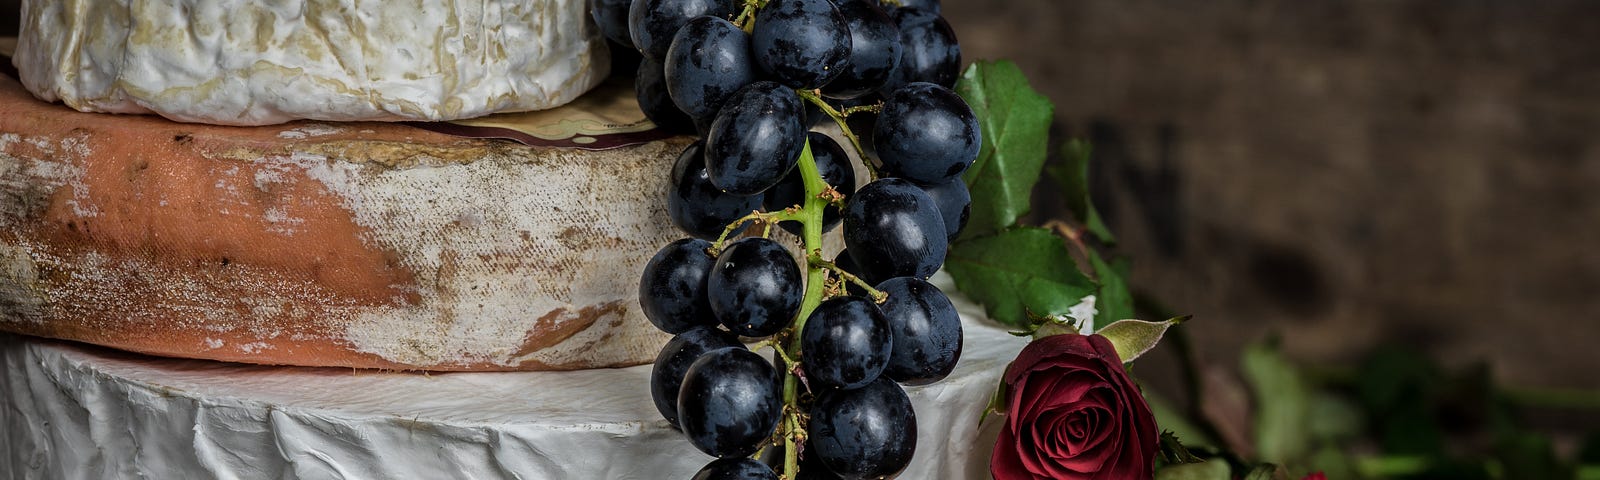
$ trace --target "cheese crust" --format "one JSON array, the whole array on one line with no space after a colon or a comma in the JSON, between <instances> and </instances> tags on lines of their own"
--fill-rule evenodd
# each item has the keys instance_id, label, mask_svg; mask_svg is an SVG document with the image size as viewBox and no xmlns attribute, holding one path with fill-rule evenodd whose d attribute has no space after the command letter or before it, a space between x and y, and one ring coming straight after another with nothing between
<instances>
[{"instance_id":1,"label":"cheese crust","mask_svg":"<svg viewBox=\"0 0 1600 480\"><path fill-rule=\"evenodd\" d=\"M497 112L540 110L565 104L596 85L609 72L609 52L580 0L23 0L20 36L14 61L28 90L41 100L62 102L82 112L154 113L176 121L225 125L270 125L300 119L339 121L438 121L477 117Z\"/></svg>"}]
</instances>

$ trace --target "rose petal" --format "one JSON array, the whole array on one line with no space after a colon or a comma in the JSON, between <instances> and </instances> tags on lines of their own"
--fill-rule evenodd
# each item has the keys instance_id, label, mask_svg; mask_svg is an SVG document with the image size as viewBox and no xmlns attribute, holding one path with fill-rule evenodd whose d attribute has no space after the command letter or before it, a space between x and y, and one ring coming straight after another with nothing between
<instances>
[{"instance_id":1,"label":"rose petal","mask_svg":"<svg viewBox=\"0 0 1600 480\"><path fill-rule=\"evenodd\" d=\"M1037 476L1022 465L1018 456L1017 442L1014 435L1010 429L1003 429L998 436L995 448L991 456L991 475L997 480L1014 480L1033 479Z\"/></svg>"},{"instance_id":2,"label":"rose petal","mask_svg":"<svg viewBox=\"0 0 1600 480\"><path fill-rule=\"evenodd\" d=\"M1076 411L1064 425L1065 429L1062 433L1067 439L1075 441L1080 441L1086 438L1092 433L1095 422L1091 415Z\"/></svg>"},{"instance_id":3,"label":"rose petal","mask_svg":"<svg viewBox=\"0 0 1600 480\"><path fill-rule=\"evenodd\" d=\"M1110 388L1109 384L1093 382L1093 376L1073 373L1049 379L1032 380L1034 387L1018 394L1014 408L1010 411L1025 418L1037 416L1040 412L1052 408L1057 408L1079 402L1097 388ZM1029 378L1044 376L1040 374Z\"/></svg>"},{"instance_id":4,"label":"rose petal","mask_svg":"<svg viewBox=\"0 0 1600 480\"><path fill-rule=\"evenodd\" d=\"M1104 354L1097 351L1093 340L1094 336L1070 335L1055 335L1035 340L1027 344L1008 368L1005 377L1006 383L1011 384L1016 382L1018 378L1034 370L1041 365L1052 365L1062 361L1061 359L1074 359L1097 360ZM1081 363L1093 364L1093 361Z\"/></svg>"},{"instance_id":5,"label":"rose petal","mask_svg":"<svg viewBox=\"0 0 1600 480\"><path fill-rule=\"evenodd\" d=\"M1027 424L1016 433L1015 441L1018 446L1018 452L1019 462L1030 471L1039 474L1048 474L1049 466L1054 462L1048 455L1049 443L1047 438L1040 438L1037 434L1038 421L1034 421Z\"/></svg>"}]
</instances>

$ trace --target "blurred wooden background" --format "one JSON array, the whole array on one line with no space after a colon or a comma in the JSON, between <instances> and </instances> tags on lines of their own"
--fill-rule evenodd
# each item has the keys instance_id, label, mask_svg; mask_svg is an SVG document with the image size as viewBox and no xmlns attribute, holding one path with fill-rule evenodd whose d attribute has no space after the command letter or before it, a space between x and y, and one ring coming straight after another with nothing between
<instances>
[{"instance_id":1,"label":"blurred wooden background","mask_svg":"<svg viewBox=\"0 0 1600 480\"><path fill-rule=\"evenodd\" d=\"M1292 357L1333 363L1354 359L1378 342L1403 344L1455 365L1488 358L1500 380L1512 385L1600 387L1600 262L1600 3L1575 1L1471 2L1436 0L1309 2L1236 0L1201 2L1138 0L946 0L945 14L960 35L966 60L1013 58L1055 105L1060 138L1091 138L1099 155L1094 178L1104 194L1099 203L1135 264L1134 282L1177 311L1196 314L1189 328L1207 361L1233 366L1241 345L1278 331ZM1035 215L1042 218L1062 213L1060 201L1041 190Z\"/></svg>"}]
</instances>

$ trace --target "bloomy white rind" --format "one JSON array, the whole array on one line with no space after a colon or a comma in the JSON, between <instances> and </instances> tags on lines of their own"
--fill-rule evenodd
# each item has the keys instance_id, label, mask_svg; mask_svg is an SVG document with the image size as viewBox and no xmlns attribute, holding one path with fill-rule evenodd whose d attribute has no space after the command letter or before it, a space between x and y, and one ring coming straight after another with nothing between
<instances>
[{"instance_id":1,"label":"bloomy white rind","mask_svg":"<svg viewBox=\"0 0 1600 480\"><path fill-rule=\"evenodd\" d=\"M42 100L62 102L81 111L120 113L154 113L177 121L226 125L267 125L302 119L341 121L437 121L470 118L498 112L540 110L565 104L596 85L608 72L610 58L602 37L586 13L583 0L197 0L24 0L15 63L28 90Z\"/></svg>"}]
</instances>

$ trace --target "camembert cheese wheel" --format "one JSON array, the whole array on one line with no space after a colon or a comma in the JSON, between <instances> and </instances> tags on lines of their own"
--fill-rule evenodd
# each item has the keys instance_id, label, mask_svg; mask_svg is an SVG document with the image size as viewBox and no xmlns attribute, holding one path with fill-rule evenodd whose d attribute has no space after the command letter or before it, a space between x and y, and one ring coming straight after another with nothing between
<instances>
[{"instance_id":1,"label":"camembert cheese wheel","mask_svg":"<svg viewBox=\"0 0 1600 480\"><path fill-rule=\"evenodd\" d=\"M177 121L226 125L269 125L300 119L339 121L436 121L477 117L497 112L539 110L565 104L597 84L607 73L610 55L582 0L22 0L21 34L14 61L28 90L45 101L60 101L83 112L154 113Z\"/></svg>"}]
</instances>

